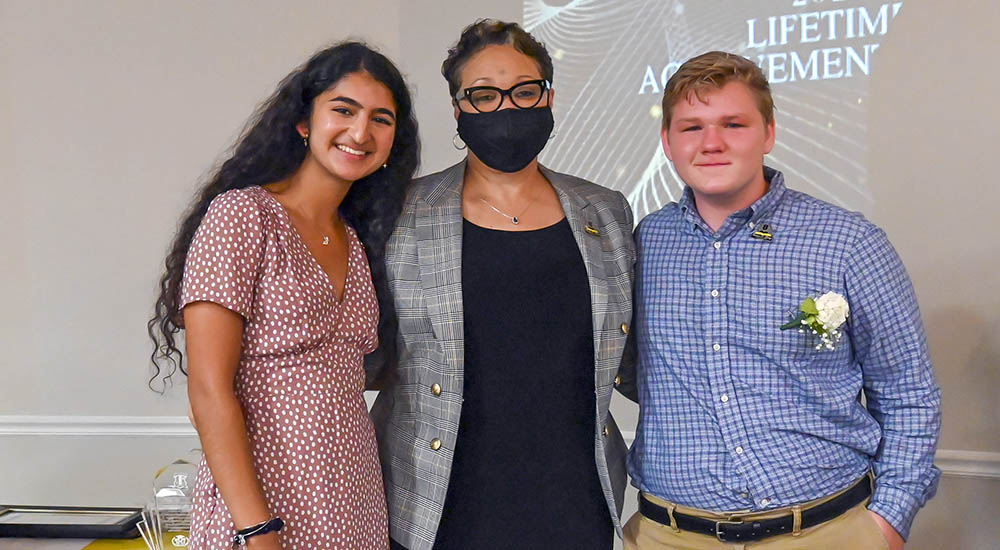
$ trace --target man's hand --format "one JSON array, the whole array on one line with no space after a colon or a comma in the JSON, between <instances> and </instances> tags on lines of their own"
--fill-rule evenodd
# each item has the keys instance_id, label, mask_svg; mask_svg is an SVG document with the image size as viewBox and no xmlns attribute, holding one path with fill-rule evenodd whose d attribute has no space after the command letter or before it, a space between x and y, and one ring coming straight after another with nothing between
<instances>
[{"instance_id":1,"label":"man's hand","mask_svg":"<svg viewBox=\"0 0 1000 550\"><path fill-rule=\"evenodd\" d=\"M899 533L883 518L875 512L869 511L879 527L888 543L890 550L903 550L904 541Z\"/></svg>"}]
</instances>

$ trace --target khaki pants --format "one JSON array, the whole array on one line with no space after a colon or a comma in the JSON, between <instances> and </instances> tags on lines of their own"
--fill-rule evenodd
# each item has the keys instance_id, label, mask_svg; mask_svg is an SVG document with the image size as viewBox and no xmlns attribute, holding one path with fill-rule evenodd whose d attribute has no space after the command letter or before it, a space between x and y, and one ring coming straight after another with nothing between
<instances>
[{"instance_id":1,"label":"khaki pants","mask_svg":"<svg viewBox=\"0 0 1000 550\"><path fill-rule=\"evenodd\" d=\"M876 522L866 507L867 500L829 521L803 530L795 534L779 535L748 543L727 543L710 536L686 531L680 531L653 521L636 512L624 527L624 550L888 550L889 546ZM787 508L783 510L741 515L745 521L767 519L789 514ZM676 505L675 512L709 518L714 516L705 511ZM666 508L671 504L648 494L642 496L652 502ZM721 514L714 517L725 520L728 516Z\"/></svg>"}]
</instances>

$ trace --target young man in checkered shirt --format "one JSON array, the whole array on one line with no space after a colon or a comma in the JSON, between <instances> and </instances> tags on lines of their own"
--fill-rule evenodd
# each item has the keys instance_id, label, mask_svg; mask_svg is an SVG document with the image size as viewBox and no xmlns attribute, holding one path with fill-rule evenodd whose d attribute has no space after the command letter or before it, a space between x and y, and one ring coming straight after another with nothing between
<instances>
[{"instance_id":1,"label":"young man in checkered shirt","mask_svg":"<svg viewBox=\"0 0 1000 550\"><path fill-rule=\"evenodd\" d=\"M762 164L775 142L774 105L766 79L754 62L732 54L714 51L688 60L669 80L663 98L662 147L686 186L682 198L645 218L638 227L634 334L638 345L637 388L641 411L636 441L629 455L629 471L641 492L640 511L625 526L626 549L720 549L727 548L770 549L901 549L917 510L934 494L940 473L932 464L940 425L940 393L933 374L914 292L902 262L882 231L862 216L785 187L783 174Z\"/></svg>"}]
</instances>

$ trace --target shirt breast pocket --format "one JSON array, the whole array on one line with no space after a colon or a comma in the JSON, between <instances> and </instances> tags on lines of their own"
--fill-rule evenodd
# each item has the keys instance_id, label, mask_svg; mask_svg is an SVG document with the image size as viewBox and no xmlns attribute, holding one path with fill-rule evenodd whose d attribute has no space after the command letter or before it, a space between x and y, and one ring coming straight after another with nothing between
<instances>
[{"instance_id":1,"label":"shirt breast pocket","mask_svg":"<svg viewBox=\"0 0 1000 550\"><path fill-rule=\"evenodd\" d=\"M809 295L809 291L794 287L773 286L766 288L755 288L739 303L735 304L737 309L746 309L746 313L742 315L738 313L734 317L743 319L736 324L744 327L735 329L736 341L751 353L759 354L769 361L779 365L808 365L814 352L814 342L819 340L806 327L782 330L781 326L789 322L796 313L801 302Z\"/></svg>"},{"instance_id":2,"label":"shirt breast pocket","mask_svg":"<svg viewBox=\"0 0 1000 550\"><path fill-rule=\"evenodd\" d=\"M821 294L817 291L795 287L772 287L764 289L759 288L750 294L749 302L752 312L746 316L748 324L746 331L737 331L737 342L749 352L759 355L791 377L809 385L824 385L833 383L845 377L852 379L855 375L851 358L850 341L845 330L833 350L825 348L819 335L806 326L782 330L781 327L793 319L798 314L801 303L807 298Z\"/></svg>"}]
</instances>

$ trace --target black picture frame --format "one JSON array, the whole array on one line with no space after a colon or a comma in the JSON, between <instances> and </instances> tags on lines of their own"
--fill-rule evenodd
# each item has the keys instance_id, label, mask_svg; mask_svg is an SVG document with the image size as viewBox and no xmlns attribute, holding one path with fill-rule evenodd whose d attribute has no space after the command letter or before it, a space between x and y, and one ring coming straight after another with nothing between
<instances>
[{"instance_id":1,"label":"black picture frame","mask_svg":"<svg viewBox=\"0 0 1000 550\"><path fill-rule=\"evenodd\" d=\"M140 536L136 524L141 520L142 508L96 507L0 505L0 537L69 538L97 539L104 538L134 538Z\"/></svg>"}]
</instances>

